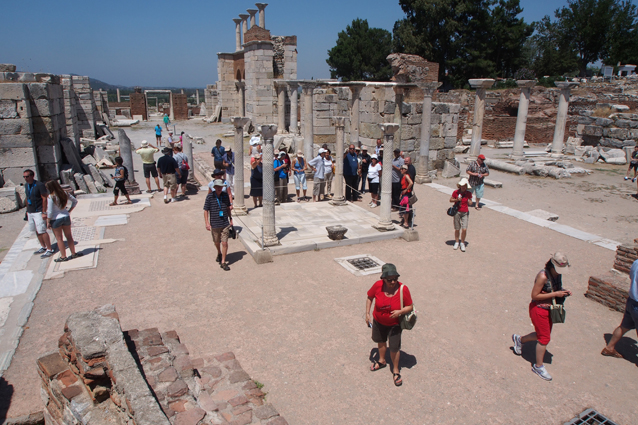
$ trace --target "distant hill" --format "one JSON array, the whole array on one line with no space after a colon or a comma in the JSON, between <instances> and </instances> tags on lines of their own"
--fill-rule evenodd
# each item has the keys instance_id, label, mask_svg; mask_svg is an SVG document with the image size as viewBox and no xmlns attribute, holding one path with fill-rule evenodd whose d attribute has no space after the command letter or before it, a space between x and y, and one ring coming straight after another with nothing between
<instances>
[{"instance_id":1,"label":"distant hill","mask_svg":"<svg viewBox=\"0 0 638 425\"><path fill-rule=\"evenodd\" d=\"M135 87L130 87L118 85L112 85L102 81L93 78L89 78L91 88L94 90L104 90L104 91L120 89L122 91L133 91ZM176 87L154 87L140 86L144 90L150 90L154 89L167 90L178 90L183 89L186 91L193 91L197 88ZM202 94L204 88L199 88Z\"/></svg>"}]
</instances>

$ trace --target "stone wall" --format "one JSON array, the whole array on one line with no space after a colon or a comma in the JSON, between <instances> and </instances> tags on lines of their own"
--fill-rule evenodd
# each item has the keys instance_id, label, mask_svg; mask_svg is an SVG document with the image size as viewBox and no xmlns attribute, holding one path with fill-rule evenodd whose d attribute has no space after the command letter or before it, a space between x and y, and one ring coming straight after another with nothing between
<instances>
[{"instance_id":1,"label":"stone wall","mask_svg":"<svg viewBox=\"0 0 638 425\"><path fill-rule=\"evenodd\" d=\"M583 115L578 118L577 135L583 139L583 144L596 146L600 144L601 146L615 148L621 148L625 146L635 146L638 139L638 114L624 113L619 113L611 114L608 118L591 116L591 111L585 111Z\"/></svg>"},{"instance_id":2,"label":"stone wall","mask_svg":"<svg viewBox=\"0 0 638 425\"><path fill-rule=\"evenodd\" d=\"M233 116L239 115L240 107L241 94L238 90L235 84L236 79L233 73L233 63L235 54L220 53L218 56L218 81L216 85L218 96L218 101L222 106L222 117L227 119Z\"/></svg>"},{"instance_id":3,"label":"stone wall","mask_svg":"<svg viewBox=\"0 0 638 425\"><path fill-rule=\"evenodd\" d=\"M617 249L612 271L604 275L598 276L590 276L588 284L588 288L585 296L606 306L612 309L620 312L624 312L630 284L629 273L631 267L634 261L638 260L638 239L634 239L634 246L628 245L619 245Z\"/></svg>"},{"instance_id":4,"label":"stone wall","mask_svg":"<svg viewBox=\"0 0 638 425\"><path fill-rule=\"evenodd\" d=\"M284 53L284 71L283 78L286 80L293 80L297 79L297 36L285 36L283 45Z\"/></svg>"},{"instance_id":5,"label":"stone wall","mask_svg":"<svg viewBox=\"0 0 638 425\"><path fill-rule=\"evenodd\" d=\"M215 112L215 109L218 104L218 94L215 83L212 85L207 85L207 86L204 92L207 115L210 116Z\"/></svg>"},{"instance_id":6,"label":"stone wall","mask_svg":"<svg viewBox=\"0 0 638 425\"><path fill-rule=\"evenodd\" d=\"M187 95L179 93L172 93L173 101L173 108L174 120L188 120L188 110Z\"/></svg>"},{"instance_id":7,"label":"stone wall","mask_svg":"<svg viewBox=\"0 0 638 425\"><path fill-rule=\"evenodd\" d=\"M273 54L274 56L273 43L270 41L251 41L244 44L244 60L246 76L245 82L246 86L246 116L252 120L253 124L257 129L259 125L268 124L275 122L276 111L274 110L273 103L276 102L276 92L273 81L274 76L273 67Z\"/></svg>"},{"instance_id":8,"label":"stone wall","mask_svg":"<svg viewBox=\"0 0 638 425\"><path fill-rule=\"evenodd\" d=\"M130 93L129 100L130 108L130 112L132 117L138 115L142 116L144 121L148 120L148 111L146 105L146 97L143 93L139 92Z\"/></svg>"}]
</instances>

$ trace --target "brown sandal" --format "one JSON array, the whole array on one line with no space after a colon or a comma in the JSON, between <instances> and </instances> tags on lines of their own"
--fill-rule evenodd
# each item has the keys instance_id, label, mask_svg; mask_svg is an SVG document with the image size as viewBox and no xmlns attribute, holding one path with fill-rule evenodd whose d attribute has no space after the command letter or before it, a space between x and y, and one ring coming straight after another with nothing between
<instances>
[{"instance_id":1,"label":"brown sandal","mask_svg":"<svg viewBox=\"0 0 638 425\"><path fill-rule=\"evenodd\" d=\"M605 346L601 352L602 355L605 356L617 358L623 358L623 356L615 350L608 350Z\"/></svg>"},{"instance_id":2,"label":"brown sandal","mask_svg":"<svg viewBox=\"0 0 638 425\"><path fill-rule=\"evenodd\" d=\"M117 206L118 204L114 202L113 202L108 205L110 206Z\"/></svg>"}]
</instances>

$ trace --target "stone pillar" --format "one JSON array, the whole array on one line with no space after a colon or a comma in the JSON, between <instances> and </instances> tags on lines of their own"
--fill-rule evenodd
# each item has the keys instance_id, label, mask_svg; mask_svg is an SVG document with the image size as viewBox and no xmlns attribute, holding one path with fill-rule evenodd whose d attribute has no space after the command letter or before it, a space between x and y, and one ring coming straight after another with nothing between
<instances>
[{"instance_id":1,"label":"stone pillar","mask_svg":"<svg viewBox=\"0 0 638 425\"><path fill-rule=\"evenodd\" d=\"M248 14L249 12L250 18L249 29L256 25L255 22L255 14L259 11L256 9L247 9Z\"/></svg>"},{"instance_id":2,"label":"stone pillar","mask_svg":"<svg viewBox=\"0 0 638 425\"><path fill-rule=\"evenodd\" d=\"M245 104L246 106L245 97L245 84L244 82L236 81L235 83L236 87L239 92L239 99L240 103L239 108L240 114L242 117L246 115L245 110Z\"/></svg>"},{"instance_id":3,"label":"stone pillar","mask_svg":"<svg viewBox=\"0 0 638 425\"><path fill-rule=\"evenodd\" d=\"M350 109L350 143L355 145L357 147L361 146L359 139L360 119L360 95L362 90L366 84L364 83L351 83L346 85L350 89L352 97L349 105Z\"/></svg>"},{"instance_id":4,"label":"stone pillar","mask_svg":"<svg viewBox=\"0 0 638 425\"><path fill-rule=\"evenodd\" d=\"M521 89L520 97L517 116L513 149L511 156L512 159L520 159L524 158L524 150L523 152L525 138L526 126L531 88L535 86L536 82L535 80L517 80L517 84Z\"/></svg>"},{"instance_id":5,"label":"stone pillar","mask_svg":"<svg viewBox=\"0 0 638 425\"><path fill-rule=\"evenodd\" d=\"M317 83L315 82L301 82L304 98L304 154L307 160L311 160L313 157L314 137L313 118L313 93Z\"/></svg>"},{"instance_id":6,"label":"stone pillar","mask_svg":"<svg viewBox=\"0 0 638 425\"><path fill-rule=\"evenodd\" d=\"M197 88L196 93L196 105L200 106L200 100L199 91Z\"/></svg>"},{"instance_id":7,"label":"stone pillar","mask_svg":"<svg viewBox=\"0 0 638 425\"><path fill-rule=\"evenodd\" d=\"M131 142L126 133L123 129L118 129L118 136L119 156L121 156L123 160L123 165L128 169L128 179L125 183L125 186L130 194L141 194L138 183L135 181L133 159L132 153L133 149Z\"/></svg>"},{"instance_id":8,"label":"stone pillar","mask_svg":"<svg viewBox=\"0 0 638 425\"><path fill-rule=\"evenodd\" d=\"M269 246L278 245L279 243L276 233L275 220L275 199L274 176L274 148L273 144L275 135L277 131L277 126L273 124L269 125L262 125L260 131L264 139L263 154L263 215L262 220L264 243L264 247Z\"/></svg>"},{"instance_id":9,"label":"stone pillar","mask_svg":"<svg viewBox=\"0 0 638 425\"><path fill-rule=\"evenodd\" d=\"M245 34L248 29L248 27L247 29L249 15L247 14L238 14L239 18L241 18L242 22L242 35L244 43L245 43Z\"/></svg>"},{"instance_id":10,"label":"stone pillar","mask_svg":"<svg viewBox=\"0 0 638 425\"><path fill-rule=\"evenodd\" d=\"M244 203L244 157L243 134L243 128L249 121L249 119L245 117L231 117L231 121L235 127L234 145L235 159L235 174L234 197L234 201L233 214L240 216L248 214L247 209Z\"/></svg>"},{"instance_id":11,"label":"stone pillar","mask_svg":"<svg viewBox=\"0 0 638 425\"><path fill-rule=\"evenodd\" d=\"M264 29L265 29L265 7L269 4L263 3L257 3L255 4L259 11L259 26Z\"/></svg>"},{"instance_id":12,"label":"stone pillar","mask_svg":"<svg viewBox=\"0 0 638 425\"><path fill-rule=\"evenodd\" d=\"M418 83L419 88L423 91L424 97L423 104L420 142L419 161L417 165L417 173L415 177L415 183L422 184L427 183L431 183L431 179L429 175L429 157L431 130L431 121L432 99L433 94L435 91L442 83L436 82Z\"/></svg>"},{"instance_id":13,"label":"stone pillar","mask_svg":"<svg viewBox=\"0 0 638 425\"><path fill-rule=\"evenodd\" d=\"M288 96L290 100L291 107L290 114L290 125L289 132L295 136L298 132L298 83L287 83L288 92Z\"/></svg>"},{"instance_id":14,"label":"stone pillar","mask_svg":"<svg viewBox=\"0 0 638 425\"><path fill-rule=\"evenodd\" d=\"M555 82L555 85L561 90L560 95L555 128L551 152L554 154L562 154L564 142L565 127L566 127L571 87L578 86L578 83L562 82Z\"/></svg>"},{"instance_id":15,"label":"stone pillar","mask_svg":"<svg viewBox=\"0 0 638 425\"><path fill-rule=\"evenodd\" d=\"M117 102L120 103L121 101L120 93L120 89L118 89L120 88L116 89L117 97Z\"/></svg>"},{"instance_id":16,"label":"stone pillar","mask_svg":"<svg viewBox=\"0 0 638 425\"><path fill-rule=\"evenodd\" d=\"M242 48L242 32L241 27L242 19L238 18L236 18L232 20L234 21L236 25L236 51L240 51Z\"/></svg>"},{"instance_id":17,"label":"stone pillar","mask_svg":"<svg viewBox=\"0 0 638 425\"><path fill-rule=\"evenodd\" d=\"M171 121L172 123L174 120L174 109L173 98L173 94L174 93L170 92L169 97L169 118Z\"/></svg>"},{"instance_id":18,"label":"stone pillar","mask_svg":"<svg viewBox=\"0 0 638 425\"><path fill-rule=\"evenodd\" d=\"M380 221L373 227L380 231L388 231L396 229L391 221L392 183L392 165L394 145L394 135L399 129L399 125L395 123L378 124L384 134L384 150L382 162L383 163L381 188L382 186L380 213Z\"/></svg>"},{"instance_id":19,"label":"stone pillar","mask_svg":"<svg viewBox=\"0 0 638 425\"><path fill-rule=\"evenodd\" d=\"M476 89L476 92L474 108L474 116L472 126L472 140L468 158L475 161L480 153L482 134L482 129L485 104L485 97L486 89L492 87L495 81L494 79L470 79L469 82L472 88Z\"/></svg>"},{"instance_id":20,"label":"stone pillar","mask_svg":"<svg viewBox=\"0 0 638 425\"><path fill-rule=\"evenodd\" d=\"M281 83L275 82L276 87L278 99L278 131L283 134L285 131L285 124L286 122L285 117L286 95L286 87L285 83Z\"/></svg>"},{"instance_id":21,"label":"stone pillar","mask_svg":"<svg viewBox=\"0 0 638 425\"><path fill-rule=\"evenodd\" d=\"M346 117L335 117L332 119L336 129L336 156L335 169L334 182L332 186L334 190L334 195L331 201L329 201L331 205L340 206L348 204L345 200L344 193L343 163L344 155L345 129Z\"/></svg>"},{"instance_id":22,"label":"stone pillar","mask_svg":"<svg viewBox=\"0 0 638 425\"><path fill-rule=\"evenodd\" d=\"M183 153L187 156L189 165L191 169L188 175L188 181L193 182L193 183L197 182L195 175L195 168L193 156L193 150L192 143L189 139L189 141L183 141Z\"/></svg>"},{"instance_id":23,"label":"stone pillar","mask_svg":"<svg viewBox=\"0 0 638 425\"><path fill-rule=\"evenodd\" d=\"M405 90L403 87L398 86L394 86L393 90L395 93L395 107L394 118L393 122L399 126L399 129L395 133L393 137L398 142L396 147L400 148L401 140L401 133L402 115L401 111L402 107L404 94Z\"/></svg>"}]
</instances>

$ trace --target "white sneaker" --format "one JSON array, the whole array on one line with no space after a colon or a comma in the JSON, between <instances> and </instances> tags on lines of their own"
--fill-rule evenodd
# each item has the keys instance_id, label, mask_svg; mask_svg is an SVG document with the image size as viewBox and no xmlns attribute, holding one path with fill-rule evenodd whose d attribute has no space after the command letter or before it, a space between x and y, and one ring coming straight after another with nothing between
<instances>
[{"instance_id":1,"label":"white sneaker","mask_svg":"<svg viewBox=\"0 0 638 425\"><path fill-rule=\"evenodd\" d=\"M369 207L374 208L378 207L377 206L377 204L373 204Z\"/></svg>"},{"instance_id":2,"label":"white sneaker","mask_svg":"<svg viewBox=\"0 0 638 425\"><path fill-rule=\"evenodd\" d=\"M466 251L465 247L466 248L464 243L462 241L460 244L460 249L463 253L464 252Z\"/></svg>"},{"instance_id":3,"label":"white sneaker","mask_svg":"<svg viewBox=\"0 0 638 425\"><path fill-rule=\"evenodd\" d=\"M516 355L521 355L522 351L522 344L520 335L514 334L513 333L512 338L514 345L514 351Z\"/></svg>"},{"instance_id":4,"label":"white sneaker","mask_svg":"<svg viewBox=\"0 0 638 425\"><path fill-rule=\"evenodd\" d=\"M457 250L459 247L459 242L455 242L453 248L455 250Z\"/></svg>"},{"instance_id":5,"label":"white sneaker","mask_svg":"<svg viewBox=\"0 0 638 425\"><path fill-rule=\"evenodd\" d=\"M172 203L177 202L175 198L171 198L170 202Z\"/></svg>"},{"instance_id":6,"label":"white sneaker","mask_svg":"<svg viewBox=\"0 0 638 425\"><path fill-rule=\"evenodd\" d=\"M538 376L547 381L551 381L552 379L551 375L547 372L544 366L538 367L534 364L532 366L532 371L538 375Z\"/></svg>"},{"instance_id":7,"label":"white sneaker","mask_svg":"<svg viewBox=\"0 0 638 425\"><path fill-rule=\"evenodd\" d=\"M625 176L624 179L626 181L630 179L630 177Z\"/></svg>"}]
</instances>

